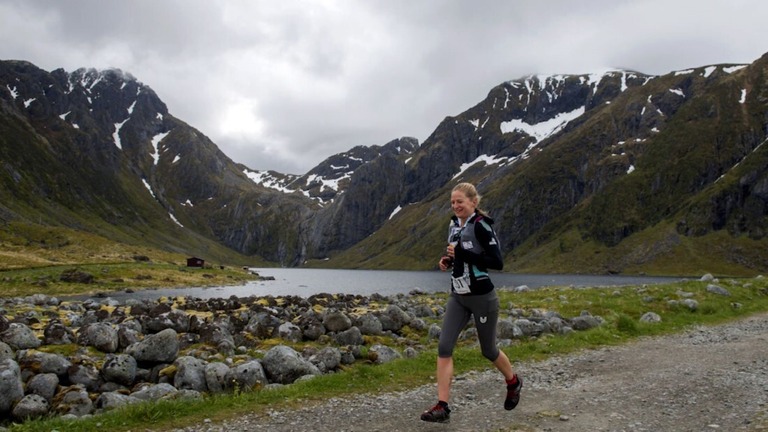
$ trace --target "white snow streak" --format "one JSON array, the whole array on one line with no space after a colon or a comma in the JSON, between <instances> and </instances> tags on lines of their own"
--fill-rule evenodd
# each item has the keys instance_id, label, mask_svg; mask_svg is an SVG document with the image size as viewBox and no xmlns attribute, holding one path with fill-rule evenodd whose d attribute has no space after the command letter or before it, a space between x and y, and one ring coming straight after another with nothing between
<instances>
[{"instance_id":1,"label":"white snow streak","mask_svg":"<svg viewBox=\"0 0 768 432\"><path fill-rule=\"evenodd\" d=\"M153 197L153 198L157 199L157 198L149 183L145 180L147 179L142 179L142 181L144 185Z\"/></svg>"},{"instance_id":2,"label":"white snow streak","mask_svg":"<svg viewBox=\"0 0 768 432\"><path fill-rule=\"evenodd\" d=\"M181 227L184 228L184 225L181 224L173 214L169 212L169 217L170 215L171 220Z\"/></svg>"},{"instance_id":3,"label":"white snow streak","mask_svg":"<svg viewBox=\"0 0 768 432\"><path fill-rule=\"evenodd\" d=\"M113 137L115 144L118 148L122 150L121 139L119 135L120 130L123 126L129 119L128 117L127 119L120 123L115 123L115 132L113 133Z\"/></svg>"},{"instance_id":4,"label":"white snow streak","mask_svg":"<svg viewBox=\"0 0 768 432\"><path fill-rule=\"evenodd\" d=\"M723 71L730 74L731 73L735 72L744 68L748 66L746 65L739 65L735 66L727 67L723 68Z\"/></svg>"},{"instance_id":5,"label":"white snow streak","mask_svg":"<svg viewBox=\"0 0 768 432\"><path fill-rule=\"evenodd\" d=\"M398 213L402 210L402 208L399 204L396 209L393 210L393 211L388 218L388 220L390 220Z\"/></svg>"},{"instance_id":6,"label":"white snow streak","mask_svg":"<svg viewBox=\"0 0 768 432\"><path fill-rule=\"evenodd\" d=\"M474 160L470 162L462 164L458 173L454 175L452 179L455 179L465 172L468 169L478 163L483 162L487 165L491 165L503 163L509 160L507 157L497 158L495 156L491 156L483 154L479 156Z\"/></svg>"},{"instance_id":7,"label":"white snow streak","mask_svg":"<svg viewBox=\"0 0 768 432\"><path fill-rule=\"evenodd\" d=\"M571 121L584 114L586 107L581 107L573 111L566 113L562 113L551 119L537 124L532 125L516 119L506 122L502 122L500 126L502 133L512 132L516 130L527 134L533 137L537 143L545 139L561 130Z\"/></svg>"},{"instance_id":8,"label":"white snow streak","mask_svg":"<svg viewBox=\"0 0 768 432\"><path fill-rule=\"evenodd\" d=\"M151 141L154 150L152 156L154 160L154 164L157 165L159 158L159 143L171 132L164 132L166 133L161 133L154 136Z\"/></svg>"},{"instance_id":9,"label":"white snow streak","mask_svg":"<svg viewBox=\"0 0 768 432\"><path fill-rule=\"evenodd\" d=\"M669 89L669 91L682 97L685 98L685 95L683 91L679 89Z\"/></svg>"}]
</instances>

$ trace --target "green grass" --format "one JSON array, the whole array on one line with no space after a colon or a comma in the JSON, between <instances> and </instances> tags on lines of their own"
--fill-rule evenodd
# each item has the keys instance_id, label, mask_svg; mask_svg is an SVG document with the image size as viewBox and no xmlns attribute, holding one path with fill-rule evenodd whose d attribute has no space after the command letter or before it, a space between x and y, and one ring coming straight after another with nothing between
<instances>
[{"instance_id":1,"label":"green grass","mask_svg":"<svg viewBox=\"0 0 768 432\"><path fill-rule=\"evenodd\" d=\"M232 251L230 255L219 253L201 256L206 260L206 268L186 268L186 260L190 255L146 246L116 242L101 236L71 229L33 224L11 223L0 227L0 297L24 296L39 293L60 296L136 289L205 286L217 286L242 284L257 277L242 270L243 266L265 266L264 260L247 258ZM91 274L94 283L68 283L60 280L62 273L74 269Z\"/></svg>"},{"instance_id":2,"label":"green grass","mask_svg":"<svg viewBox=\"0 0 768 432\"><path fill-rule=\"evenodd\" d=\"M180 264L132 262L134 263L112 263L50 266L0 271L0 296L5 297L24 296L36 293L40 293L58 296L118 291L128 289L142 289L163 287L167 288L176 287L239 285L258 277L240 268L213 266L206 268L188 268ZM93 283L64 282L60 280L62 273L71 270L78 270L94 276Z\"/></svg>"},{"instance_id":3,"label":"green grass","mask_svg":"<svg viewBox=\"0 0 768 432\"><path fill-rule=\"evenodd\" d=\"M513 362L541 360L551 356L604 346L626 343L639 337L654 336L678 332L695 325L713 325L768 310L768 279L722 280L716 283L730 291L732 296L723 296L707 292L708 282L694 281L666 284L617 288L584 288L550 287L523 293L514 293L501 289L499 294L503 312L514 306L530 313L534 309L558 311L563 317L573 317L586 311L605 320L603 326L587 331L575 331L567 335L548 335L526 340L517 340L504 350ZM246 391L208 396L200 400L164 401L135 405L89 418L72 421L53 418L11 425L9 430L26 432L59 430L76 431L93 431L164 430L200 423L207 419L217 421L253 412L264 413L269 409L279 409L321 402L329 398L376 392L396 391L434 382L436 344L433 340L417 358L399 360L381 366L362 361L347 367L340 373L321 376L314 379L275 389ZM474 341L466 341L455 351L455 374L492 367L476 347ZM687 292L700 306L694 311L668 301L682 299L681 292ZM639 318L650 310L662 316L662 323L639 323ZM445 295L436 295L426 301L442 301ZM502 320L508 316L502 312Z\"/></svg>"}]
</instances>

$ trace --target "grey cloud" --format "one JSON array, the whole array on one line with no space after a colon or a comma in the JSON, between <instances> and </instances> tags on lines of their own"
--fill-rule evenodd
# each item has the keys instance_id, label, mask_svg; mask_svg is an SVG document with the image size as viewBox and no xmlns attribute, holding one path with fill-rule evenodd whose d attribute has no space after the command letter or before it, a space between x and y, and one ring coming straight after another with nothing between
<instances>
[{"instance_id":1,"label":"grey cloud","mask_svg":"<svg viewBox=\"0 0 768 432\"><path fill-rule=\"evenodd\" d=\"M252 168L302 174L326 157L358 145L382 144L402 136L414 136L423 142L444 117L458 114L481 100L497 84L533 73L588 73L608 67L621 67L653 74L720 62L751 62L767 51L768 29L761 21L768 15L768 3L761 0L714 0L705 4L695 0L585 0L513 1L491 0L464 1L346 0L273 2L237 0L134 0L127 2L106 2L98 0L0 0L0 58L26 59L44 68L118 67L155 89L172 113L212 138L229 157Z\"/></svg>"}]
</instances>

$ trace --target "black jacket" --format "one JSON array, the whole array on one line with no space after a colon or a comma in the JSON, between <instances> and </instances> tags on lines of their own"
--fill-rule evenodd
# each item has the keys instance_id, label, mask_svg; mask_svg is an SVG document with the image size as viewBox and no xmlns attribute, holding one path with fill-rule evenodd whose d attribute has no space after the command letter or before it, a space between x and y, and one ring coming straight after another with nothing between
<instances>
[{"instance_id":1,"label":"black jacket","mask_svg":"<svg viewBox=\"0 0 768 432\"><path fill-rule=\"evenodd\" d=\"M498 239L492 227L493 221L490 217L475 213L466 223L463 229L459 226L459 219L453 215L449 231L449 241L458 241L455 247L455 256L452 273L452 277L461 277L464 273L466 264L470 279L470 289L472 295L486 294L492 291L494 286L488 273L488 269L503 270L503 260Z\"/></svg>"}]
</instances>

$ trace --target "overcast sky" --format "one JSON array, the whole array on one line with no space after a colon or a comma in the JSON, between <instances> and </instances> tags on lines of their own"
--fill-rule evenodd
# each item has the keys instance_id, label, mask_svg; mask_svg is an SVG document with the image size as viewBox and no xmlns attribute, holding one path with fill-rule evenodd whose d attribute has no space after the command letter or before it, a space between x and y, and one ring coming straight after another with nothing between
<instances>
[{"instance_id":1,"label":"overcast sky","mask_svg":"<svg viewBox=\"0 0 768 432\"><path fill-rule=\"evenodd\" d=\"M27 60L48 71L61 68L70 72L81 67L120 68L155 90L174 115L207 135L232 159L253 169L302 174L327 157L359 145L382 145L397 137L411 136L423 142L444 117L459 114L482 100L493 86L534 73L581 74L619 67L654 74L719 63L751 63L768 51L768 1L762 0L378 0L129 0L0 0L0 59Z\"/></svg>"}]
</instances>

